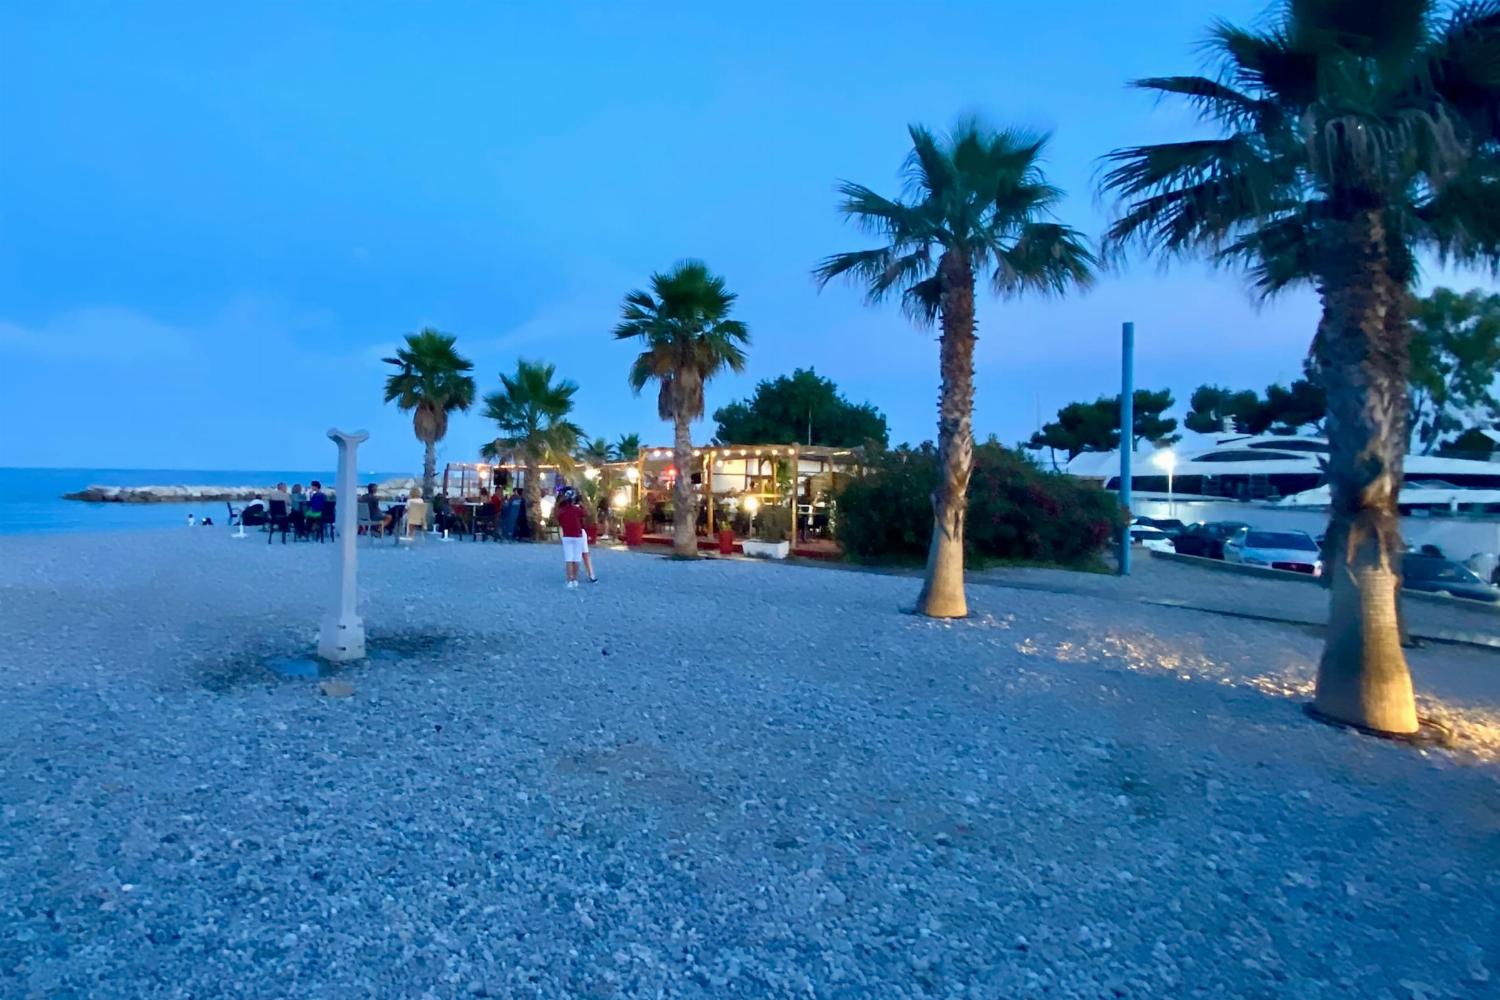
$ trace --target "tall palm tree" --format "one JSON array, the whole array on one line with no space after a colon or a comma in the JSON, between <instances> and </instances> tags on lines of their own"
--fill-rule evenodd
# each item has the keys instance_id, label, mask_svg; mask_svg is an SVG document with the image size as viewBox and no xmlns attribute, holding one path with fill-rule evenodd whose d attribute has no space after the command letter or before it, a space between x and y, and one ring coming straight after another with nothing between
<instances>
[{"instance_id":1,"label":"tall palm tree","mask_svg":"<svg viewBox=\"0 0 1500 1000\"><path fill-rule=\"evenodd\" d=\"M484 396L484 416L497 424L501 436L485 448L485 456L498 459L508 454L514 455L526 468L524 492L532 540L541 539L541 465L553 464L565 469L571 467L573 454L582 435L581 429L568 418L578 386L570 380L555 381L555 365L519 360L514 374L500 374L502 389Z\"/></svg>"},{"instance_id":2,"label":"tall palm tree","mask_svg":"<svg viewBox=\"0 0 1500 1000\"><path fill-rule=\"evenodd\" d=\"M1468 3L1441 17L1432 0L1289 0L1265 29L1252 31L1219 22L1210 31L1210 48L1219 62L1217 75L1160 77L1136 81L1135 86L1188 100L1217 134L1204 138L1121 149L1109 154L1103 185L1123 202L1109 233L1116 248L1132 242L1166 258L1195 254L1246 270L1254 289L1267 297L1295 285L1312 285L1323 306L1311 353L1328 398L1330 620L1312 708L1326 717L1383 732L1410 733L1418 729L1411 681L1400 643L1397 608L1401 546L1397 504L1408 437L1409 306L1419 252L1426 247L1454 261L1494 260L1500 228L1494 146L1500 2Z\"/></svg>"},{"instance_id":3,"label":"tall palm tree","mask_svg":"<svg viewBox=\"0 0 1500 1000\"><path fill-rule=\"evenodd\" d=\"M634 290L625 297L614 337L638 340L644 348L632 364L628 381L637 394L651 381L658 383L658 416L674 424L674 553L681 558L697 558L696 507L691 478L693 452L690 424L704 413L704 383L725 369L737 372L744 370L749 334L744 323L728 317L737 295L728 291L723 278L711 273L703 262L690 260L679 263L669 272L652 274L651 291Z\"/></svg>"},{"instance_id":4,"label":"tall palm tree","mask_svg":"<svg viewBox=\"0 0 1500 1000\"><path fill-rule=\"evenodd\" d=\"M1014 130L994 131L970 119L943 137L915 124L908 129L913 147L904 169L908 200L888 199L861 185L842 182L842 213L883 243L880 247L829 256L814 272L822 286L841 274L864 286L872 304L899 293L905 313L924 326L940 320L939 483L932 498L934 528L918 612L938 618L964 617L967 613L963 575L966 496L972 465L973 356L976 341L974 311L976 274L991 269L994 293L1008 298L1029 292L1056 294L1091 283L1096 260L1080 233L1051 217L1063 193L1045 181L1039 162L1047 136Z\"/></svg>"},{"instance_id":5,"label":"tall palm tree","mask_svg":"<svg viewBox=\"0 0 1500 1000\"><path fill-rule=\"evenodd\" d=\"M612 453L612 449L608 441L602 436L583 441L580 446L578 457L581 461L597 468L609 461Z\"/></svg>"},{"instance_id":6,"label":"tall palm tree","mask_svg":"<svg viewBox=\"0 0 1500 1000\"><path fill-rule=\"evenodd\" d=\"M472 376L473 364L455 351L456 337L425 327L420 332L406 336L405 345L397 350L396 355L382 360L398 369L386 378L384 402L396 402L400 410L412 412L415 437L424 444L423 493L430 500L435 492L436 443L446 436L450 412L468 410L475 400L476 386Z\"/></svg>"},{"instance_id":7,"label":"tall palm tree","mask_svg":"<svg viewBox=\"0 0 1500 1000\"><path fill-rule=\"evenodd\" d=\"M633 461L637 458L642 447L642 439L637 433L621 434L611 446L611 457L616 461Z\"/></svg>"}]
</instances>

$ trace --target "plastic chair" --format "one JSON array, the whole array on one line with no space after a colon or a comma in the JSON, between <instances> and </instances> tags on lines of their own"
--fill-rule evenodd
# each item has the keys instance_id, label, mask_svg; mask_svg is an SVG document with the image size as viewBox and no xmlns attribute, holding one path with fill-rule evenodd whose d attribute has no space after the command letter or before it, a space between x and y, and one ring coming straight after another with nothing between
<instances>
[{"instance_id":1,"label":"plastic chair","mask_svg":"<svg viewBox=\"0 0 1500 1000\"><path fill-rule=\"evenodd\" d=\"M412 499L408 501L403 519L403 529L400 540L410 542L416 537L425 537L428 506L426 501L421 499Z\"/></svg>"}]
</instances>

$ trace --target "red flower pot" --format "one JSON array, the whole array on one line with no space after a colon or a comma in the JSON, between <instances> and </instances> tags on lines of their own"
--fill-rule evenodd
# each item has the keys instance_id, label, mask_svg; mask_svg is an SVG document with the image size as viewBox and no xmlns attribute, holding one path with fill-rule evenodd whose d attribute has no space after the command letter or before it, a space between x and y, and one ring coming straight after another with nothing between
<instances>
[{"instance_id":1,"label":"red flower pot","mask_svg":"<svg viewBox=\"0 0 1500 1000\"><path fill-rule=\"evenodd\" d=\"M718 533L718 550L720 555L729 555L733 553L735 537L733 530L729 529L721 529Z\"/></svg>"},{"instance_id":2,"label":"red flower pot","mask_svg":"<svg viewBox=\"0 0 1500 1000\"><path fill-rule=\"evenodd\" d=\"M638 546L643 544L645 529L645 522L635 521L625 523L625 541L628 546Z\"/></svg>"}]
</instances>

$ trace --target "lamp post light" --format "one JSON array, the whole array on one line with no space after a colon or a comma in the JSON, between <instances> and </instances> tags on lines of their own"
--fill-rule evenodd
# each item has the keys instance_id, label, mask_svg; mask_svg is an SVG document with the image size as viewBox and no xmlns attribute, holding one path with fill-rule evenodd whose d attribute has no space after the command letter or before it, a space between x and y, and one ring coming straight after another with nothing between
<instances>
[{"instance_id":1,"label":"lamp post light","mask_svg":"<svg viewBox=\"0 0 1500 1000\"><path fill-rule=\"evenodd\" d=\"M1168 447L1157 452L1153 458L1153 463L1166 472L1168 481L1168 517L1175 516L1175 508L1173 484L1174 469L1177 463L1177 455Z\"/></svg>"}]
</instances>

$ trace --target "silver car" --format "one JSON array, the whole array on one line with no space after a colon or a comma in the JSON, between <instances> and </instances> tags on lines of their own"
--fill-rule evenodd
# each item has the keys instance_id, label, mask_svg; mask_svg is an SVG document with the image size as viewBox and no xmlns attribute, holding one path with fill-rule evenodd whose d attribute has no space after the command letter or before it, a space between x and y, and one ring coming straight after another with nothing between
<instances>
[{"instance_id":1,"label":"silver car","mask_svg":"<svg viewBox=\"0 0 1500 1000\"><path fill-rule=\"evenodd\" d=\"M1261 530L1245 527L1236 532L1224 544L1225 561L1321 576L1323 569L1319 547L1311 536L1301 531L1273 531Z\"/></svg>"}]
</instances>

